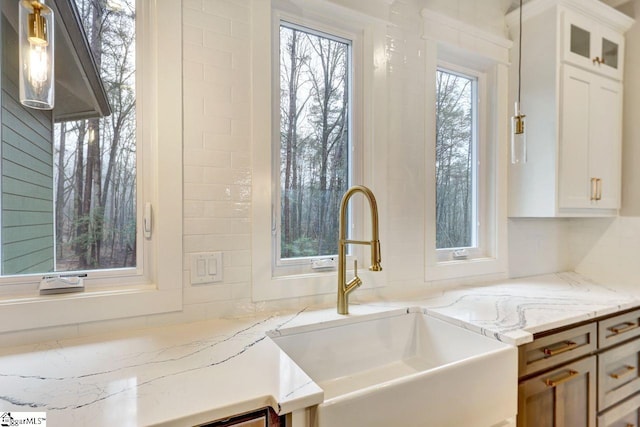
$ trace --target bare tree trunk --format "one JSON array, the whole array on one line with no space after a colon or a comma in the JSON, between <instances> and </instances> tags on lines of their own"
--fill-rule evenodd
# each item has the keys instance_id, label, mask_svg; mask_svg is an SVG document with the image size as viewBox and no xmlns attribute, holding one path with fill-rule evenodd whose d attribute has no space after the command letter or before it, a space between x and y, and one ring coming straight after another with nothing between
<instances>
[{"instance_id":1,"label":"bare tree trunk","mask_svg":"<svg viewBox=\"0 0 640 427\"><path fill-rule=\"evenodd\" d=\"M83 178L85 165L84 164L84 142L86 134L86 121L79 122L78 139L76 150L76 162L74 182L75 182L74 199L74 222L76 229L75 237L76 241L74 246L76 255L82 258L82 253L86 246L81 242L85 235L84 230L83 198L83 186L84 180ZM78 268L86 266L86 256L84 259L85 263Z\"/></svg>"},{"instance_id":2,"label":"bare tree trunk","mask_svg":"<svg viewBox=\"0 0 640 427\"><path fill-rule=\"evenodd\" d=\"M62 258L63 229L64 207L64 187L65 178L64 161L66 146L66 123L62 121L60 128L59 147L57 173L55 212L55 223L56 243L57 257Z\"/></svg>"},{"instance_id":3,"label":"bare tree trunk","mask_svg":"<svg viewBox=\"0 0 640 427\"><path fill-rule=\"evenodd\" d=\"M100 246L102 237L101 188L101 143L100 124L99 119L89 119L88 123L89 133L83 202L82 207L84 219L82 230L84 234L82 240L86 245L80 256L80 267L98 266L100 261ZM102 0L97 0L92 3L92 23L90 39L90 45L97 67L100 68L102 60L102 30L104 7Z\"/></svg>"}]
</instances>

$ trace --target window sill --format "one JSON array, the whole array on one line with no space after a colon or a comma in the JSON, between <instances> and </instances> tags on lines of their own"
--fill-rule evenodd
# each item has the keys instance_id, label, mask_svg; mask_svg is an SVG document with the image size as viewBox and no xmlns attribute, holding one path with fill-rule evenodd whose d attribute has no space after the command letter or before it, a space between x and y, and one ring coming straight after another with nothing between
<instances>
[{"instance_id":1,"label":"window sill","mask_svg":"<svg viewBox=\"0 0 640 427\"><path fill-rule=\"evenodd\" d=\"M439 262L427 267L425 281L438 281L465 278L473 276L502 275L501 274L507 275L507 266L505 261L500 259L492 258L477 258L462 260L455 260Z\"/></svg>"},{"instance_id":2,"label":"window sill","mask_svg":"<svg viewBox=\"0 0 640 427\"><path fill-rule=\"evenodd\" d=\"M337 291L337 270L332 272L272 277L269 279L263 279L264 276L258 276L254 275L253 296L253 301L264 301L289 298L309 297L330 294L335 294ZM386 281L384 274L377 273L373 274L366 271L358 270L358 274L362 278L363 284L360 288L365 289L376 288L384 286ZM348 278L352 277L353 271L347 271Z\"/></svg>"},{"instance_id":3,"label":"window sill","mask_svg":"<svg viewBox=\"0 0 640 427\"><path fill-rule=\"evenodd\" d=\"M177 311L182 309L182 288L160 290L154 285L144 285L132 287L92 289L81 293L77 293L37 296L13 296L0 299L0 333L88 322L99 321Z\"/></svg>"}]
</instances>

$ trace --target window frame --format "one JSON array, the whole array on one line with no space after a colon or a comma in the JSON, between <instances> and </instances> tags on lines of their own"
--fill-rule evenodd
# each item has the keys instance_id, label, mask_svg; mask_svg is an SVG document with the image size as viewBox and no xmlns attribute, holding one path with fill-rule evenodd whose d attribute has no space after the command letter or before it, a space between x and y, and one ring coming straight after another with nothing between
<instances>
[{"instance_id":1,"label":"window frame","mask_svg":"<svg viewBox=\"0 0 640 427\"><path fill-rule=\"evenodd\" d=\"M274 126L274 111L279 111L279 97L273 96L273 88L279 88L279 73L274 72L280 63L274 64L275 52L279 52L279 23L281 19L291 23L352 40L353 82L352 89L352 115L351 119L352 145L350 156L352 160L352 182L373 186L371 151L364 148L373 140L373 128L380 126L372 121L373 112L374 82L380 82L372 67L365 66L364 58L374 58L374 51L384 51L386 27L384 23L362 13L328 2L311 3L302 8L294 2L283 0L274 0L269 2L252 2L252 14L255 18L251 29L252 51L252 152L253 167L252 196L253 214L252 225L252 300L262 301L327 294L335 294L336 284L335 270L311 270L308 265L301 269L291 268L283 274L275 271L274 228L275 213L274 194L279 181L274 180L273 147L274 135L279 134L279 124ZM359 220L350 223L350 231L357 235L366 229L366 223L362 222L365 201L356 198L350 202L351 217ZM382 285L366 279L364 287L377 287ZM363 270L362 275L367 277L367 272Z\"/></svg>"},{"instance_id":2,"label":"window frame","mask_svg":"<svg viewBox=\"0 0 640 427\"><path fill-rule=\"evenodd\" d=\"M425 114L426 133L425 138L426 173L424 274L426 282L439 282L448 283L453 280L478 281L507 278L508 268L507 241L507 173L509 98L509 50L512 45L511 41L440 13L424 9L422 13L426 46L425 65L425 80L436 82L436 69L440 63L451 64L484 73L486 78L484 98L486 107L484 120L486 137L484 169L488 175L480 181L485 181L487 185L482 210L488 213L484 221L487 243L484 255L467 259L440 260L436 249L435 180L435 132L428 132L436 127L435 99L436 85L425 84L426 103Z\"/></svg>"},{"instance_id":3,"label":"window frame","mask_svg":"<svg viewBox=\"0 0 640 427\"><path fill-rule=\"evenodd\" d=\"M343 29L331 27L322 22L304 20L283 11L276 11L274 18L274 26L272 35L277 41L278 49L273 51L274 59L273 65L274 85L274 105L278 103L278 108L272 112L273 124L272 148L273 198L272 229L274 234L271 251L273 276L277 277L281 276L335 272L337 268L337 253L333 254L291 258L281 258L281 222L282 186L280 173L281 163L281 143L280 126L281 122L279 96L280 86L280 57L278 53L280 48L280 29L283 25L288 28L320 36L341 43L348 45L348 82L347 86L349 90L348 121L348 181L347 188L351 186L355 177L361 176L361 145L359 141L359 133L353 129L355 113L354 97L354 91L358 82L354 75L355 62L353 58L357 43L354 39L354 34ZM334 260L334 266L314 269L313 262L320 260ZM352 209L348 209L349 223L351 224Z\"/></svg>"},{"instance_id":4,"label":"window frame","mask_svg":"<svg viewBox=\"0 0 640 427\"><path fill-rule=\"evenodd\" d=\"M466 254L466 259L484 258L490 256L493 245L493 239L485 225L490 219L490 213L488 207L490 195L489 191L489 177L485 170L487 164L488 146L486 127L482 124L487 123L487 77L484 71L444 61L438 61L437 71L442 71L466 78L473 79L472 100L474 110L472 114L473 152L473 189L472 204L473 216L472 235L473 245L448 248L436 248L438 262L443 262L455 260L456 252L463 250Z\"/></svg>"},{"instance_id":5,"label":"window frame","mask_svg":"<svg viewBox=\"0 0 640 427\"><path fill-rule=\"evenodd\" d=\"M0 333L47 327L169 312L182 309L182 90L179 82L182 78L182 38L174 35L182 33L181 24L182 9L181 2L154 2L150 0L137 0L137 44L136 73L145 77L137 79L137 170L139 179L137 199L138 242L137 267L111 270L89 270L89 277L85 278L85 291L81 293L50 295L39 295L38 286L42 274L0 278ZM141 229L143 223L144 205L151 202L153 209L152 238L144 238Z\"/></svg>"}]
</instances>

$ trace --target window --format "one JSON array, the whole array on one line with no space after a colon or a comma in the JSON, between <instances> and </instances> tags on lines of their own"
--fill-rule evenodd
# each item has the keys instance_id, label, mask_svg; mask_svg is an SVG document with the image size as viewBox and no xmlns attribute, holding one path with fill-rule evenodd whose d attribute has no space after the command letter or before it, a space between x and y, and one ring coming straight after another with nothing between
<instances>
[{"instance_id":1,"label":"window","mask_svg":"<svg viewBox=\"0 0 640 427\"><path fill-rule=\"evenodd\" d=\"M383 73L375 74L373 67L364 67L365 52L372 52L375 46L384 47L386 26L368 16L330 2L313 2L302 8L294 2L276 0L271 2L253 2L251 34L252 52L252 207L252 298L257 301L335 293L337 260L338 210L342 196L351 183L370 185L369 167L371 160L363 147L379 129L371 121L375 94L374 81L382 86ZM349 203L350 218L363 218L348 225L350 237L357 238L365 233L364 198L357 197ZM352 257L360 255L359 248L350 248ZM294 46L296 62L293 68L291 58ZM292 151L287 165L287 147Z\"/></svg>"},{"instance_id":2,"label":"window","mask_svg":"<svg viewBox=\"0 0 640 427\"><path fill-rule=\"evenodd\" d=\"M99 65L100 76L107 91L111 114L106 117L56 123L54 135L54 197L55 237L54 246L55 260L54 271L70 271L118 268L135 268L137 263L137 234L136 213L137 209L136 148L137 133L136 126L136 9L135 0L110 0L104 4L88 0L75 0L87 35L94 58Z\"/></svg>"},{"instance_id":3,"label":"window","mask_svg":"<svg viewBox=\"0 0 640 427\"><path fill-rule=\"evenodd\" d=\"M334 257L337 253L338 219L341 198L350 183L350 142L351 138L350 117L351 42L341 37L282 21L279 28L279 136L274 143L275 171L279 172L275 178L278 182L274 205L278 207L275 220L277 229L275 241L276 266L303 266L296 271L311 271L310 258Z\"/></svg>"},{"instance_id":4,"label":"window","mask_svg":"<svg viewBox=\"0 0 640 427\"><path fill-rule=\"evenodd\" d=\"M71 21L66 17L78 12L88 44L88 50L78 51L59 44L57 56L72 55L86 55L85 66L92 68L89 75L98 82L86 93L77 94L66 89L70 81L84 78L79 71L71 67L59 73L57 105L53 112L26 110L16 119L5 117L6 132L2 133L2 156L3 164L1 188L3 198L1 220L1 275L6 276L76 271L135 268L137 264L137 207L136 150L138 133L136 123L136 0L113 0L105 3L88 0L76 0L68 9L61 9L65 25ZM106 107L90 108L78 98L84 95L100 98ZM2 101L3 108L12 108L12 88L7 84ZM83 31L76 25L75 39L83 39ZM3 74L10 76L17 71L11 66Z\"/></svg>"},{"instance_id":5,"label":"window","mask_svg":"<svg viewBox=\"0 0 640 427\"><path fill-rule=\"evenodd\" d=\"M453 19L447 22L452 31L445 33L440 32L442 18L440 14L423 11L423 19L427 41L425 61L426 69L426 95L426 158L425 263L425 282L454 280L488 280L504 278L507 271L507 218L506 181L508 121L508 56L511 42ZM473 47L465 43L474 39Z\"/></svg>"},{"instance_id":6,"label":"window","mask_svg":"<svg viewBox=\"0 0 640 427\"><path fill-rule=\"evenodd\" d=\"M478 188L479 168L478 150L479 146L478 129L478 77L440 68L436 73L436 248L441 251L443 257L450 256L461 258L469 256L469 251L479 248Z\"/></svg>"},{"instance_id":7,"label":"window","mask_svg":"<svg viewBox=\"0 0 640 427\"><path fill-rule=\"evenodd\" d=\"M107 18L119 20L118 25L135 16L135 40L122 47L117 31L109 35L111 44L103 45L105 59L109 54L114 62L105 61L103 65L111 65L111 74L104 78L107 92L114 91L122 96L111 99L113 115L99 126L102 135L93 134L87 122L84 141L101 137L102 141L111 141L117 131L121 140L136 141L118 154L111 154L108 142L100 148L103 159L101 171L93 171L95 184L101 176L102 191L109 170L109 159L113 159L109 191L101 192L104 203L100 207L97 192L92 195L92 206L99 208L89 216L111 209L129 217L127 226L119 222L116 240L109 240L112 232L104 222L102 228L102 259L106 264L87 263L88 275L85 279L85 292L71 295L38 295L37 285L42 277L42 271L51 271L56 268L52 262L46 270L40 269L29 274L11 275L0 280L0 332L14 331L175 311L182 308L182 146L182 114L181 61L182 55L181 20L182 10L180 2L155 2L147 0L111 0L106 3L101 23ZM123 204L118 208L109 202L116 186L122 185L128 179ZM54 151L50 144L48 184L52 200L54 181L73 186L68 180L55 181L53 164ZM152 207L151 236L145 236L140 229L146 204ZM135 50L135 78L121 54L118 58L118 49ZM68 137L77 137L83 129L67 121L65 131ZM120 107L129 115L119 128L115 120L124 116L118 113ZM42 209L51 219L48 226L53 231L54 209ZM60 246L53 250L53 232L49 232L50 252L58 253ZM135 108L129 98L135 82L136 93ZM114 244L114 259L120 259L114 264L110 263L111 245ZM69 223L63 233L74 233L71 229L79 223ZM63 162L75 163L79 160L62 155ZM117 72L127 73L128 79L117 80ZM59 95L55 101L61 105L69 101ZM88 251L94 250L95 240L89 239ZM71 238L63 243L72 247L75 241ZM133 251L127 250L127 243L134 246ZM69 270L77 270L77 265L70 265ZM6 124L4 114L0 119ZM136 177L126 174L134 172ZM57 269L68 269L60 265Z\"/></svg>"}]
</instances>

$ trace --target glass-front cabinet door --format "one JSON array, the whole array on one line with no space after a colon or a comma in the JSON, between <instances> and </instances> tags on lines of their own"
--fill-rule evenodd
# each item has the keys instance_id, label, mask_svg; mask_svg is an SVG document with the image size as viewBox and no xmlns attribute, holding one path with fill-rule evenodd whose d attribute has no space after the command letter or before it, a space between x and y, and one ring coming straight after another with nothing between
<instances>
[{"instance_id":1,"label":"glass-front cabinet door","mask_svg":"<svg viewBox=\"0 0 640 427\"><path fill-rule=\"evenodd\" d=\"M622 66L624 43L624 37L618 33L586 17L578 15L568 11L564 11L563 18L563 34L564 42L563 59L568 62L590 71L605 75L618 80L622 80Z\"/></svg>"}]
</instances>

